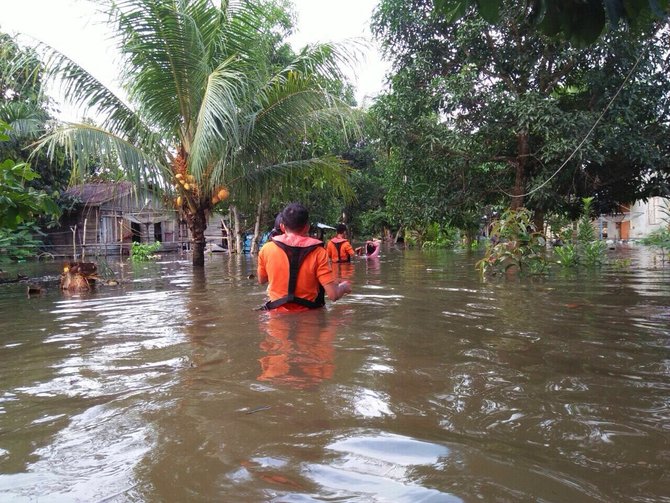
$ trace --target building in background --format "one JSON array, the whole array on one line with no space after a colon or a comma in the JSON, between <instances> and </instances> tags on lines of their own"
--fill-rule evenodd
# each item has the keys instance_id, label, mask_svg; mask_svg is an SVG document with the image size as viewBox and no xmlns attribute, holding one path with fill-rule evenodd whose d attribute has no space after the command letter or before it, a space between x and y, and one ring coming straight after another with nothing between
<instances>
[{"instance_id":1,"label":"building in background","mask_svg":"<svg viewBox=\"0 0 670 503\"><path fill-rule=\"evenodd\" d=\"M136 188L130 181L89 183L72 187L66 191L67 195L79 201L72 211L61 216L61 227L47 231L46 250L55 256L100 256L129 254L132 242L149 243L160 241L162 245L162 251L177 251L186 247L189 239L186 223L180 220L179 216L175 210L167 207L159 193L149 188Z\"/></svg>"},{"instance_id":2,"label":"building in background","mask_svg":"<svg viewBox=\"0 0 670 503\"><path fill-rule=\"evenodd\" d=\"M642 239L655 231L668 226L670 222L670 199L659 197L653 197L646 201L638 201L630 205L622 205L619 212L600 216L596 222L600 235L603 239L620 240L625 241Z\"/></svg>"}]
</instances>

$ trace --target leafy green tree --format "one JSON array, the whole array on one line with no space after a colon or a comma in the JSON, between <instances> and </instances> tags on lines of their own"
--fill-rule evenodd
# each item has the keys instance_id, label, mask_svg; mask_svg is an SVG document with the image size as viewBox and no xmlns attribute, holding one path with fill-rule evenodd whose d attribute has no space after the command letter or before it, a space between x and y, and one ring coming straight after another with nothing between
<instances>
[{"instance_id":1,"label":"leafy green tree","mask_svg":"<svg viewBox=\"0 0 670 503\"><path fill-rule=\"evenodd\" d=\"M590 115L594 124L603 113L602 118L588 138L587 152L577 169L559 174L559 180L565 188L560 191L564 193L571 189L577 202L586 197L594 197L593 208L597 214L615 211L619 205L654 196L667 196L670 192L670 113L667 48L670 43L670 32L666 29L651 34L647 39L637 40L625 32L605 37L601 42L591 47L584 64L574 69L556 94L561 109L567 113Z\"/></svg>"},{"instance_id":2,"label":"leafy green tree","mask_svg":"<svg viewBox=\"0 0 670 503\"><path fill-rule=\"evenodd\" d=\"M40 233L35 223L37 219L47 217L56 218L60 215L60 210L53 200L42 191L39 191L27 185L40 176L32 170L27 163L17 163L11 159L5 159L0 164L0 249L14 259L22 259L34 255L37 251L40 241L34 237ZM0 120L0 145L9 140L9 126Z\"/></svg>"},{"instance_id":3,"label":"leafy green tree","mask_svg":"<svg viewBox=\"0 0 670 503\"><path fill-rule=\"evenodd\" d=\"M392 92L379 98L370 111L378 127L379 145L378 167L384 171L384 185L388 191L385 199L387 212L394 227L419 230L429 224L437 223L444 228L453 226L466 231L466 235L473 236L480 224L481 209L487 205L498 203L500 196L495 190L495 185L485 178L484 173L495 173L490 163L479 165L469 158L468 149L474 149L474 139L445 126L439 115L439 101L434 94L420 91L416 81L417 75L412 68L403 68L392 78Z\"/></svg>"},{"instance_id":4,"label":"leafy green tree","mask_svg":"<svg viewBox=\"0 0 670 503\"><path fill-rule=\"evenodd\" d=\"M59 208L44 192L28 187L27 183L40 176L32 170L28 164L22 163L16 163L12 160L8 159L0 163L0 207L2 211L0 218L0 228L13 230L23 223L35 221L40 216L47 215L59 215Z\"/></svg>"},{"instance_id":5,"label":"leafy green tree","mask_svg":"<svg viewBox=\"0 0 670 503\"><path fill-rule=\"evenodd\" d=\"M561 265L565 267L575 267L579 265L590 267L595 267L600 265L604 262L607 245L604 241L598 239L593 224L593 197L585 197L582 201L583 205L581 215L577 222L577 230L573 238L569 239L563 246L555 247L554 252L558 257Z\"/></svg>"},{"instance_id":6,"label":"leafy green tree","mask_svg":"<svg viewBox=\"0 0 670 503\"><path fill-rule=\"evenodd\" d=\"M664 59L668 30L653 30L641 36L618 31L586 50L539 33L521 8L523 1L505 2L494 27L471 12L451 23L433 15L432 4L429 0L383 0L375 14L373 28L397 67L389 96L379 101L380 117L389 119L384 127L393 156L394 183L405 190L391 188L401 202L413 208L425 208L414 217L419 221L429 222L427 213L445 203L453 210L458 206L456 196L467 195L460 204L464 216L477 210L476 200L495 205L506 199L512 210L527 206L535 211L537 229L541 227L542 216L551 211L578 214L580 197L595 196L599 210L665 190L668 177L668 80L662 77L668 66Z\"/></svg>"},{"instance_id":7,"label":"leafy green tree","mask_svg":"<svg viewBox=\"0 0 670 503\"><path fill-rule=\"evenodd\" d=\"M44 155L30 156L30 146L41 136L47 132L53 111L53 102L44 92L44 69L38 55L33 49L22 47L8 34L0 33L0 120L8 124L7 138L0 145L0 159L12 159L17 162L30 162L31 168L40 175L29 182L29 186L38 189L42 189L55 196L66 187L69 176L69 165L63 160L62 152L55 155L57 162L52 162Z\"/></svg>"},{"instance_id":8,"label":"leafy green tree","mask_svg":"<svg viewBox=\"0 0 670 503\"><path fill-rule=\"evenodd\" d=\"M137 183L151 183L177 195L176 205L184 214L193 237L193 265L204 265L204 232L208 214L219 200L230 196L232 201L243 203L256 199L278 184L294 178L303 170L312 170L327 178L333 190L346 190L346 172L343 161L333 156L295 160L284 146L297 137L307 124L331 120L350 109L328 91L328 83L342 79L339 65L348 55L334 46L326 44L306 48L285 64L277 56L277 36L282 37L276 22L281 13L281 5L275 2L222 2L216 5L209 1L128 0L120 2L104 1L100 5L113 21L122 62L118 64L127 98L117 96L74 62L52 50L48 69L63 80L65 94L79 104L95 107L101 122L100 127L87 124L70 124L58 129L42 140L41 147L49 151L61 144L74 163L74 176L80 176L82 167L93 157L115 155L122 170Z\"/></svg>"},{"instance_id":9,"label":"leafy green tree","mask_svg":"<svg viewBox=\"0 0 670 503\"><path fill-rule=\"evenodd\" d=\"M532 21L543 33L553 36L559 35L578 45L586 45L594 42L604 33L608 20L611 27L616 27L621 21L634 28L645 27L668 14L669 4L668 0L646 0L637 1L615 0L526 0L518 6L527 18ZM468 10L477 10L483 19L492 24L499 23L504 7L504 0L435 0L435 13L450 21L454 21L465 15Z\"/></svg>"},{"instance_id":10,"label":"leafy green tree","mask_svg":"<svg viewBox=\"0 0 670 503\"><path fill-rule=\"evenodd\" d=\"M27 183L39 177L37 173L32 170L27 163L18 163L10 159L5 159L0 164L0 210L0 229L15 230L19 225L33 221L41 214L58 215L59 209L51 199L44 193L27 186ZM0 144L9 138L7 133L9 129L8 125L0 121Z\"/></svg>"},{"instance_id":11,"label":"leafy green tree","mask_svg":"<svg viewBox=\"0 0 670 503\"><path fill-rule=\"evenodd\" d=\"M533 274L544 273L546 266L546 261L544 255L544 237L533 228L531 212L524 207L517 210L510 209L503 212L494 224L491 233L492 238L487 244L485 255L475 266L483 274L491 274L504 273L522 274L528 272Z\"/></svg>"}]
</instances>

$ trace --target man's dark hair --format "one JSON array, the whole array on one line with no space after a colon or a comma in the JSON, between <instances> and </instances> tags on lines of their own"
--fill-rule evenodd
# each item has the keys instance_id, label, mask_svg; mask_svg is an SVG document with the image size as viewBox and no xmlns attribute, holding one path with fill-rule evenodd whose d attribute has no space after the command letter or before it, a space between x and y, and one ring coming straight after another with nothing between
<instances>
[{"instance_id":1,"label":"man's dark hair","mask_svg":"<svg viewBox=\"0 0 670 503\"><path fill-rule=\"evenodd\" d=\"M341 223L336 226L336 230L337 234L347 233L347 226L343 223Z\"/></svg>"},{"instance_id":2,"label":"man's dark hair","mask_svg":"<svg viewBox=\"0 0 670 503\"><path fill-rule=\"evenodd\" d=\"M283 231L282 231L280 226L282 222L282 212L278 213L275 219L274 226L270 232L270 237L274 237L283 234Z\"/></svg>"},{"instance_id":3,"label":"man's dark hair","mask_svg":"<svg viewBox=\"0 0 670 503\"><path fill-rule=\"evenodd\" d=\"M282 222L286 228L292 231L297 231L302 229L309 223L309 212L302 204L295 202L287 205L281 213Z\"/></svg>"}]
</instances>

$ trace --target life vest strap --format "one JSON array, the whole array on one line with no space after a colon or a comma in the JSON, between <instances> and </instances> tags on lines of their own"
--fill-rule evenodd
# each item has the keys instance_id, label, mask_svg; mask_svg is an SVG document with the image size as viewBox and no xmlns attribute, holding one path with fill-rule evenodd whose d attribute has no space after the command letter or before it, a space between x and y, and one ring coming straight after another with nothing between
<instances>
[{"instance_id":1,"label":"life vest strap","mask_svg":"<svg viewBox=\"0 0 670 503\"><path fill-rule=\"evenodd\" d=\"M319 290L315 301L295 296L295 292L299 270L306 257L317 248L321 247L322 243L315 244L304 247L289 246L282 242L273 239L274 243L285 252L289 260L289 272L288 295L275 300L267 302L264 307L268 310L274 309L288 303L295 303L313 309L321 307L325 305L325 290L322 285L319 285Z\"/></svg>"},{"instance_id":2,"label":"life vest strap","mask_svg":"<svg viewBox=\"0 0 670 503\"><path fill-rule=\"evenodd\" d=\"M345 260L342 259L341 254L341 248L344 242L347 242L345 241L337 241L337 242L333 240L333 243L336 248L338 258L338 262L350 262L351 258L348 254Z\"/></svg>"}]
</instances>

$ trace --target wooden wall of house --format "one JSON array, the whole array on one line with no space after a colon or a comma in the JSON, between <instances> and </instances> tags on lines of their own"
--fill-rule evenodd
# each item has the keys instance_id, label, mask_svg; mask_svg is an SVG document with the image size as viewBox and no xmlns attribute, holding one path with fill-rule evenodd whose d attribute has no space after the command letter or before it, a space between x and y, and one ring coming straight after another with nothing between
<instances>
[{"instance_id":1,"label":"wooden wall of house","mask_svg":"<svg viewBox=\"0 0 670 503\"><path fill-rule=\"evenodd\" d=\"M207 226L205 230L205 238L207 243L213 243L223 247L228 247L228 244L224 237L221 221L225 218L226 224L230 228L227 215L218 213L213 213L208 216Z\"/></svg>"},{"instance_id":2,"label":"wooden wall of house","mask_svg":"<svg viewBox=\"0 0 670 503\"><path fill-rule=\"evenodd\" d=\"M51 253L56 256L70 256L74 254L78 255L82 253L82 247L94 245L98 244L97 233L97 224L99 220L99 208L95 207L88 207L83 211L61 217L61 227L48 231L45 241L45 251Z\"/></svg>"},{"instance_id":3,"label":"wooden wall of house","mask_svg":"<svg viewBox=\"0 0 670 503\"><path fill-rule=\"evenodd\" d=\"M70 256L74 253L80 256L82 252L82 247L86 246L86 255L100 254L109 255L128 254L133 240L133 227L137 230L136 239L147 244L160 239L164 250L171 251L186 248L189 240L188 232L183 232L177 213L170 208L165 208L161 197L150 191L143 189L129 194L121 195L99 205L88 205L73 214L62 216L60 228L49 231L45 249L56 256ZM74 247L72 228L76 228Z\"/></svg>"},{"instance_id":4,"label":"wooden wall of house","mask_svg":"<svg viewBox=\"0 0 670 503\"><path fill-rule=\"evenodd\" d=\"M82 246L87 245L98 244L98 238L100 215L100 207L88 207L81 213L79 220L77 232L79 242Z\"/></svg>"}]
</instances>

